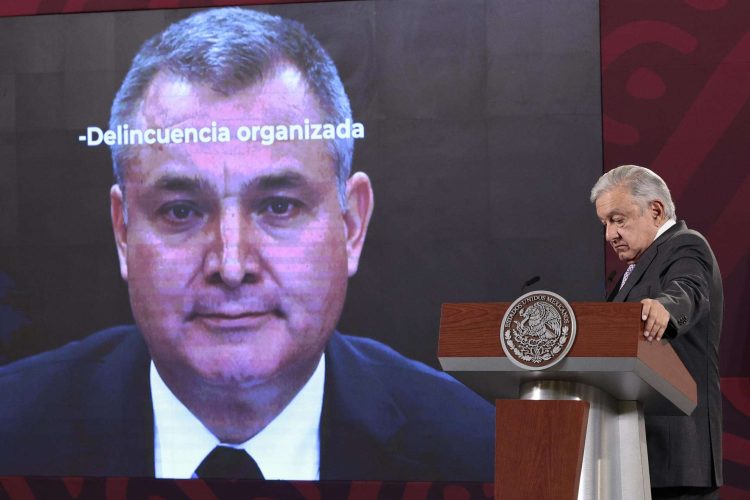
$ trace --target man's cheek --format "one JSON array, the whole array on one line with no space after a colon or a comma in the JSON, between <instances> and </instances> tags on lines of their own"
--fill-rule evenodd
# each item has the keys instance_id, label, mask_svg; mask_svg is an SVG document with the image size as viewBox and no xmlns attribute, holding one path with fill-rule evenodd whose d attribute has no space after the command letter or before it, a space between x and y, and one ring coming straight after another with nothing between
<instances>
[{"instance_id":1,"label":"man's cheek","mask_svg":"<svg viewBox=\"0 0 750 500\"><path fill-rule=\"evenodd\" d=\"M285 241L267 244L263 249L263 254L266 261L281 274L290 275L292 276L307 273L310 269L314 267L314 261L318 254L315 247L308 244L304 244L299 242L290 243Z\"/></svg>"},{"instance_id":2,"label":"man's cheek","mask_svg":"<svg viewBox=\"0 0 750 500\"><path fill-rule=\"evenodd\" d=\"M165 277L174 277L184 273L187 269L195 267L196 263L200 260L191 247L172 247L159 243L139 243L130 247L134 250L130 253L129 266L134 266L140 271L146 274L157 276L161 274Z\"/></svg>"},{"instance_id":3,"label":"man's cheek","mask_svg":"<svg viewBox=\"0 0 750 500\"><path fill-rule=\"evenodd\" d=\"M310 332L320 329L329 318L333 309L336 309L340 294L345 293L346 282L342 283L324 269L308 268L306 272L296 274L293 279L287 282L284 292L289 312L288 317L290 330L298 332Z\"/></svg>"}]
</instances>

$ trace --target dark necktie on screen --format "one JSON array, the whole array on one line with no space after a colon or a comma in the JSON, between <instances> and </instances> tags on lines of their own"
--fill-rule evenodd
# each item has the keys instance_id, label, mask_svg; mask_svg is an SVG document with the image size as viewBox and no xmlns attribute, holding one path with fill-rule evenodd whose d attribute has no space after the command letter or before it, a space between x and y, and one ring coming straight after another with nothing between
<instances>
[{"instance_id":1,"label":"dark necktie on screen","mask_svg":"<svg viewBox=\"0 0 750 500\"><path fill-rule=\"evenodd\" d=\"M244 450L223 446L216 446L206 457L201 463L196 470L196 476L200 478L247 479L263 479L263 475L254 459Z\"/></svg>"},{"instance_id":2,"label":"dark necktie on screen","mask_svg":"<svg viewBox=\"0 0 750 500\"><path fill-rule=\"evenodd\" d=\"M626 281L629 277L635 268L636 264L632 262L627 268L623 276L623 278L620 285L620 289L623 287Z\"/></svg>"}]
</instances>

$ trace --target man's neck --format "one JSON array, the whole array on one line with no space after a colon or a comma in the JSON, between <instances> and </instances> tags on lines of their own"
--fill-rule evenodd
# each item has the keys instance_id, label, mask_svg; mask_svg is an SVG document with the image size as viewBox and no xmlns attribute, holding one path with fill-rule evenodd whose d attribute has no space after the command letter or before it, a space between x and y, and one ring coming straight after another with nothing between
<instances>
[{"instance_id":1,"label":"man's neck","mask_svg":"<svg viewBox=\"0 0 750 500\"><path fill-rule=\"evenodd\" d=\"M291 401L273 420L250 439L232 446L246 451L257 463L266 479L319 480L320 450L320 420L323 402L325 379L325 359L323 355L312 376ZM154 420L154 473L161 478L190 478L207 455L219 444L225 444L206 427L174 394L166 385L152 362L150 370L150 378ZM295 456L294 460L289 460L289 456Z\"/></svg>"},{"instance_id":2,"label":"man's neck","mask_svg":"<svg viewBox=\"0 0 750 500\"><path fill-rule=\"evenodd\" d=\"M676 224L676 219L668 219L661 224L654 235L652 242L652 244L663 234L669 229ZM638 255L637 258L631 261L627 261L627 264L630 265L636 264L641 255Z\"/></svg>"},{"instance_id":3,"label":"man's neck","mask_svg":"<svg viewBox=\"0 0 750 500\"><path fill-rule=\"evenodd\" d=\"M157 364L157 369L164 382L178 399L220 440L225 443L238 444L247 441L268 425L289 403L311 377L320 360L319 356L295 370L287 369L283 375L261 383L244 386L240 384L224 385L213 385L201 380L194 380L161 370Z\"/></svg>"}]
</instances>

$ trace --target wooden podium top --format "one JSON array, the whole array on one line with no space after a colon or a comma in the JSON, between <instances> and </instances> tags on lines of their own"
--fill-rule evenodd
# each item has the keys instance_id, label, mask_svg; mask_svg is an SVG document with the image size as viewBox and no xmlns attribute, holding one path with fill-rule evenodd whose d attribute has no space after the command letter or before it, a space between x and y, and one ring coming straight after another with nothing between
<instances>
[{"instance_id":1,"label":"wooden podium top","mask_svg":"<svg viewBox=\"0 0 750 500\"><path fill-rule=\"evenodd\" d=\"M580 302L571 304L577 323L576 339L566 358L556 365L545 370L526 370L515 365L507 359L500 343L500 327L503 316L510 303L448 303L442 304L438 353L442 368L487 398L517 398L520 384L530 380L565 380L584 383L601 388L620 400L633 400L642 401L646 414L690 414L697 404L697 391L696 384L668 342L649 343L642 334L644 323L640 320L641 303Z\"/></svg>"}]
</instances>

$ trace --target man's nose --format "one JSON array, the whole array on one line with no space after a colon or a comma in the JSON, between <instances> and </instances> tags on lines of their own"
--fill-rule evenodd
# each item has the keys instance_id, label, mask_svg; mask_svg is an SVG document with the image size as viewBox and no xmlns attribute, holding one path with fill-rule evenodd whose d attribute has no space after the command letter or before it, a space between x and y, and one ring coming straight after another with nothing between
<instances>
[{"instance_id":1,"label":"man's nose","mask_svg":"<svg viewBox=\"0 0 750 500\"><path fill-rule=\"evenodd\" d=\"M252 241L252 223L244 218L240 207L232 205L222 208L216 230L214 250L207 256L206 267L206 275L212 282L220 282L231 288L235 288L244 283L250 283L257 280L258 272L258 261L257 250Z\"/></svg>"},{"instance_id":2,"label":"man's nose","mask_svg":"<svg viewBox=\"0 0 750 500\"><path fill-rule=\"evenodd\" d=\"M618 238L619 236L616 228L613 224L609 223L608 222L605 226L605 237L606 241L611 242Z\"/></svg>"}]
</instances>

